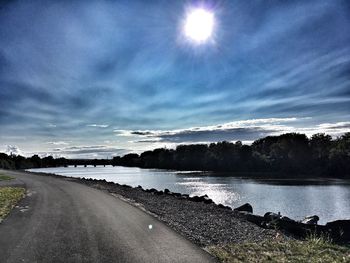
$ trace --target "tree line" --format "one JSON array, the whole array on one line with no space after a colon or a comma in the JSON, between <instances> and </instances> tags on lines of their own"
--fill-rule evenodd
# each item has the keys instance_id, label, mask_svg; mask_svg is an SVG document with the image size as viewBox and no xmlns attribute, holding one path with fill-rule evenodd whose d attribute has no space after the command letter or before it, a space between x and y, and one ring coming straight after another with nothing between
<instances>
[{"instance_id":1,"label":"tree line","mask_svg":"<svg viewBox=\"0 0 350 263\"><path fill-rule=\"evenodd\" d=\"M216 143L206 144L182 145L176 147L176 149L170 149L162 148L144 152L139 155L134 153L126 155L122 157L114 157L112 161L112 165L132 166L144 168L157 168L181 170L199 170L225 172L246 173L263 173L275 174L281 176L288 174L292 174L296 176L308 175L350 178L350 133L347 133L335 139L330 136L323 133L316 134L309 138L304 134L294 133L288 133L277 136L270 136L256 140L250 145L244 145L239 141L233 143L225 141Z\"/></svg>"},{"instance_id":2,"label":"tree line","mask_svg":"<svg viewBox=\"0 0 350 263\"><path fill-rule=\"evenodd\" d=\"M40 158L37 154L27 158L19 155L8 155L0 152L0 168L7 169L21 169L64 166L71 165L107 165L149 168L156 168L180 170L192 170L243 173L268 174L302 176L306 175L345 178L350 178L350 132L334 139L323 133L316 134L309 138L304 134L290 133L277 136L269 136L256 140L250 145L245 145L238 141L234 143L225 141L216 143L206 144L180 145L173 149L160 148L140 154L132 153L122 156L115 157L111 160L101 159L84 160L48 157Z\"/></svg>"},{"instance_id":3,"label":"tree line","mask_svg":"<svg viewBox=\"0 0 350 263\"><path fill-rule=\"evenodd\" d=\"M103 159L67 159L62 157L60 158L54 158L51 156L44 157L42 158L37 155L32 156L27 158L20 155L16 155L12 154L8 155L4 153L0 153L0 169L22 169L39 168L58 167L62 167L72 165L95 165L93 166L100 165L111 165L111 160Z\"/></svg>"}]
</instances>

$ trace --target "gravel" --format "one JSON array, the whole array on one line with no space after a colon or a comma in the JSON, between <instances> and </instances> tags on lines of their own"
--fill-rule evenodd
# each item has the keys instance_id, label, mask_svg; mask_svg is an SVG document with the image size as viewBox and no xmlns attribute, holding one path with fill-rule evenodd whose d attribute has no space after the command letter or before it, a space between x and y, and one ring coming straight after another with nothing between
<instances>
[{"instance_id":1,"label":"gravel","mask_svg":"<svg viewBox=\"0 0 350 263\"><path fill-rule=\"evenodd\" d=\"M107 191L120 197L152 214L178 232L199 245L204 247L210 245L225 244L247 242L257 242L274 239L278 235L280 238L281 233L274 230L262 228L245 220L239 212L234 211L230 208L221 206L221 207L214 203L207 204L203 202L196 202L185 196L175 196L172 194L165 194L163 191L150 193L140 187L134 188L129 186L106 182L103 180L81 179L70 179L90 186L96 188Z\"/></svg>"}]
</instances>

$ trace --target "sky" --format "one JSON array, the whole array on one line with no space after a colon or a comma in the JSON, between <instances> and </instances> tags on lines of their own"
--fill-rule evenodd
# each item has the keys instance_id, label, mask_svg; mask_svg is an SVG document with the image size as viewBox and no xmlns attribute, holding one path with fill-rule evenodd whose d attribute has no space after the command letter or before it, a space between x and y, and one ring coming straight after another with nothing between
<instances>
[{"instance_id":1,"label":"sky","mask_svg":"<svg viewBox=\"0 0 350 263\"><path fill-rule=\"evenodd\" d=\"M162 147L172 148L180 144L217 142L223 140L250 143L257 138L289 132L305 133L309 136L315 133L324 132L335 137L350 131L350 2L346 0L289 1L269 0L165 1L33 1L3 1L0 5L0 151L8 153L75 158L105 158ZM215 18L212 34L208 40L200 43L192 42L184 32L184 24L189 13L197 8L207 10Z\"/></svg>"}]
</instances>

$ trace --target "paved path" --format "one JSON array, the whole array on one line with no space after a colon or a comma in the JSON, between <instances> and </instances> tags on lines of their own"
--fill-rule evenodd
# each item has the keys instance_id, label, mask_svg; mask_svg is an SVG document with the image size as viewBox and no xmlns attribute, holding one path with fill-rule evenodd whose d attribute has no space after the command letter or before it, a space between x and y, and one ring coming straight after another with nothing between
<instances>
[{"instance_id":1,"label":"paved path","mask_svg":"<svg viewBox=\"0 0 350 263\"><path fill-rule=\"evenodd\" d=\"M134 263L141 262L215 262L210 255L184 238L156 219L133 206L105 192L74 182L54 177L34 175L22 172L12 172L0 170L0 173L16 177L17 181L25 184L29 193L10 214L0 225L0 262L130 262Z\"/></svg>"}]
</instances>

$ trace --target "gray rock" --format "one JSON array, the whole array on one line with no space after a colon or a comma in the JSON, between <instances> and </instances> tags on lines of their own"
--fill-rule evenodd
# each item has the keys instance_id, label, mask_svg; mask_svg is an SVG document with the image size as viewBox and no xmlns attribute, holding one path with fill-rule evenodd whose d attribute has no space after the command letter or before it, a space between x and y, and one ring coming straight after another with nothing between
<instances>
[{"instance_id":1,"label":"gray rock","mask_svg":"<svg viewBox=\"0 0 350 263\"><path fill-rule=\"evenodd\" d=\"M275 221L281 218L281 217L280 213L277 214L272 212L268 212L264 214L264 218L266 222Z\"/></svg>"},{"instance_id":2,"label":"gray rock","mask_svg":"<svg viewBox=\"0 0 350 263\"><path fill-rule=\"evenodd\" d=\"M238 211L245 212L253 213L253 209L251 205L249 203L245 203L245 204L241 206L234 209L234 211Z\"/></svg>"},{"instance_id":3,"label":"gray rock","mask_svg":"<svg viewBox=\"0 0 350 263\"><path fill-rule=\"evenodd\" d=\"M350 220L337 220L335 221L334 221L326 223L325 227L331 231L332 235L332 237L336 240L345 241L350 242Z\"/></svg>"},{"instance_id":4,"label":"gray rock","mask_svg":"<svg viewBox=\"0 0 350 263\"><path fill-rule=\"evenodd\" d=\"M316 215L312 215L314 216L309 216L304 218L301 222L301 223L313 225L316 225L319 220L319 217Z\"/></svg>"}]
</instances>

